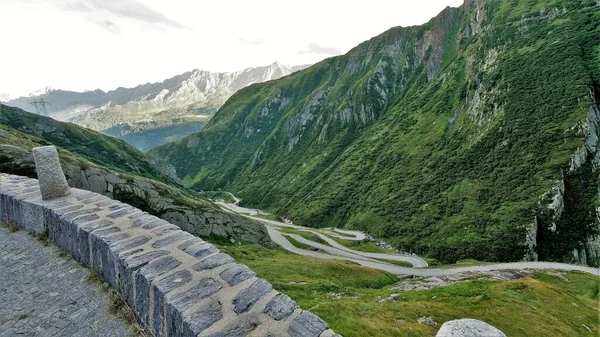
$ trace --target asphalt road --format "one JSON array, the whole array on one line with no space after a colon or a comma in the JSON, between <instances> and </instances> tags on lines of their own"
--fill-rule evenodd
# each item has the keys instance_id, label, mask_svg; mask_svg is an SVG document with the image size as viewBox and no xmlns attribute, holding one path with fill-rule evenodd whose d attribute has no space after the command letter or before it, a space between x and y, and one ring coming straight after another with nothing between
<instances>
[{"instance_id":1,"label":"asphalt road","mask_svg":"<svg viewBox=\"0 0 600 337\"><path fill-rule=\"evenodd\" d=\"M229 210L265 224L272 241L291 253L321 259L342 260L351 261L367 267L382 270L396 275L439 276L450 275L463 272L505 270L516 270L527 269L540 270L549 269L571 271L575 270L588 273L600 277L600 269L586 266L549 262L516 262L442 269L428 268L427 262L415 255L403 254L392 254L370 253L353 250L338 243L334 240L310 228L272 220L268 220L255 216L259 211L242 207L236 204L231 204L220 202L218 204ZM314 251L299 248L290 243L280 231L281 228L293 228L314 233L330 245L326 245L312 241L295 234L285 234L302 243L319 249L321 251ZM335 237L348 240L364 240L365 236L363 232L335 229L328 234ZM404 267L388 263L381 260L410 262L414 267ZM334 232L344 234L339 235Z\"/></svg>"}]
</instances>

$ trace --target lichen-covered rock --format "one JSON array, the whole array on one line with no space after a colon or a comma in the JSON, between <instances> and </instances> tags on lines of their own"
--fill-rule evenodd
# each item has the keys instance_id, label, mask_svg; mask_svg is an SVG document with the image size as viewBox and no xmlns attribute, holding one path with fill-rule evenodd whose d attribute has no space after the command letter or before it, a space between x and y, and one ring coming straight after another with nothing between
<instances>
[{"instance_id":1,"label":"lichen-covered rock","mask_svg":"<svg viewBox=\"0 0 600 337\"><path fill-rule=\"evenodd\" d=\"M48 200L64 196L70 194L70 190L64 174L61 167L57 151L54 146L45 146L43 147L37 147L33 148L33 158L34 160L42 197L44 200Z\"/></svg>"},{"instance_id":2,"label":"lichen-covered rock","mask_svg":"<svg viewBox=\"0 0 600 337\"><path fill-rule=\"evenodd\" d=\"M436 337L507 337L504 333L491 325L479 320L466 318L465 319L461 319L445 322L437 333Z\"/></svg>"},{"instance_id":3,"label":"lichen-covered rock","mask_svg":"<svg viewBox=\"0 0 600 337\"><path fill-rule=\"evenodd\" d=\"M428 316L418 317L417 321L419 324L423 324L428 325L433 327L437 327L438 325L438 323L434 321L432 317L430 316Z\"/></svg>"}]
</instances>

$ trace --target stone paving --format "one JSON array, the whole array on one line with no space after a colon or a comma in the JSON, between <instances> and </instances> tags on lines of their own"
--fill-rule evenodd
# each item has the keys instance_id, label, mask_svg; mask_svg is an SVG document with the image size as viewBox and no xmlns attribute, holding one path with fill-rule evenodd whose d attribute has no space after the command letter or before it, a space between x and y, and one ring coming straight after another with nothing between
<instances>
[{"instance_id":1,"label":"stone paving","mask_svg":"<svg viewBox=\"0 0 600 337\"><path fill-rule=\"evenodd\" d=\"M22 336L26 337L43 336L78 336L82 337L105 336L131 336L134 331L132 325L109 312L109 297L95 282L89 282L90 271L83 267L52 245L45 246L35 238L22 231L12 233L5 228L0 227L0 337Z\"/></svg>"}]
</instances>

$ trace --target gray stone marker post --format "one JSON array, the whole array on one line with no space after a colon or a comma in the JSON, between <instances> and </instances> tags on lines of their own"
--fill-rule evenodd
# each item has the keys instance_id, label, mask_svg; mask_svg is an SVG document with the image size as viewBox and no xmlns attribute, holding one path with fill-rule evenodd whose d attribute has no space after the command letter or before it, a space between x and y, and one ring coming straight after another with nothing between
<instances>
[{"instance_id":1,"label":"gray stone marker post","mask_svg":"<svg viewBox=\"0 0 600 337\"><path fill-rule=\"evenodd\" d=\"M70 190L61 167L57 151L54 146L45 146L33 148L33 155L40 188L43 200L48 200L68 195L70 194Z\"/></svg>"}]
</instances>

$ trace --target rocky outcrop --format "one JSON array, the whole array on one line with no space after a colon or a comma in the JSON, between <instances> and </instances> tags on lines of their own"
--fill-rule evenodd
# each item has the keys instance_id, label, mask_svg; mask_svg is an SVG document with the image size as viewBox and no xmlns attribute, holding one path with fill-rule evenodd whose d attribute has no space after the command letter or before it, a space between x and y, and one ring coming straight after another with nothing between
<instances>
[{"instance_id":1,"label":"rocky outcrop","mask_svg":"<svg viewBox=\"0 0 600 337\"><path fill-rule=\"evenodd\" d=\"M600 114L594 93L590 88L589 98L592 103L586 120L574 126L571 131L575 131L585 139L585 143L572 155L568 168L563 171L562 178L554 187L540 198L541 207L546 201L548 214L542 217L546 221L539 222L537 216L527 235L526 242L526 255L524 259L530 261L536 261L538 256L536 249L538 244L537 239L539 231L553 233L557 232L557 223L562 219L565 208L565 194L571 191L566 191L566 180L575 175L587 165L591 165L593 170L597 170L600 165L600 153L598 149ZM589 232L587 238L581 238L580 243L571 248L573 262L595 266L600 264L600 219L598 215L600 208L589 210L596 213L594 219L596 230Z\"/></svg>"},{"instance_id":2,"label":"rocky outcrop","mask_svg":"<svg viewBox=\"0 0 600 337\"><path fill-rule=\"evenodd\" d=\"M504 333L496 328L482 321L466 318L457 320L449 321L444 323L436 335L436 337L473 337L477 336L494 337L507 337Z\"/></svg>"},{"instance_id":3,"label":"rocky outcrop","mask_svg":"<svg viewBox=\"0 0 600 337\"><path fill-rule=\"evenodd\" d=\"M225 213L206 201L200 202L169 186L144 178L119 174L105 168L93 167L87 167L79 161L63 155L61 159L61 165L68 182L69 186L95 192L130 204L170 222L178 226L189 233L205 237L215 236L233 241L242 241L260 243L270 242L266 228L261 224L234 214ZM31 176L35 176L35 168L31 154L15 146L1 145L0 150L0 158L12 163L11 169L4 168L1 170L12 173L17 172Z\"/></svg>"},{"instance_id":4,"label":"rocky outcrop","mask_svg":"<svg viewBox=\"0 0 600 337\"><path fill-rule=\"evenodd\" d=\"M235 241L260 242L269 242L269 236L263 225L233 214L226 214L216 209L212 209L205 206L199 209L188 206L183 202L177 202L178 197L183 198L178 192L165 185L159 185L146 179L138 177L132 178L124 178L105 169L93 168L82 170L72 166L65 172L71 186L85 189L108 196L115 199L131 203L176 225L188 232L199 236L208 237L213 235Z\"/></svg>"}]
</instances>

